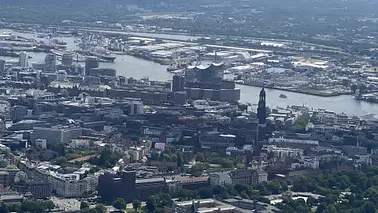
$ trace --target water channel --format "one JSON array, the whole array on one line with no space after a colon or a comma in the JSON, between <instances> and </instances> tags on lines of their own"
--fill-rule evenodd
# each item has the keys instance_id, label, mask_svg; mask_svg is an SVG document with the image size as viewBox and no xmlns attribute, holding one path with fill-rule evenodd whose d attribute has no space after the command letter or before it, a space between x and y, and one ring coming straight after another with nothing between
<instances>
[{"instance_id":1,"label":"water channel","mask_svg":"<svg viewBox=\"0 0 378 213\"><path fill-rule=\"evenodd\" d=\"M321 108L326 109L340 113L344 112L345 113L358 116L372 114L378 114L378 104L374 104L355 100L352 96L346 95L334 97L321 97L304 94L283 91L272 89L266 89L267 99L267 105L275 108L276 106L285 107L288 105L306 105L315 108ZM150 80L171 80L173 75L166 71L167 66L160 65L153 62L140 59L126 55L118 55L114 63L100 63L101 67L113 68L117 70L117 75L136 78L149 77ZM257 103L259 93L261 88L242 85L237 85L237 87L241 89L241 101L253 104ZM45 53L29 53L33 57L28 61L33 62L44 62ZM75 49L76 45L73 38L69 37L58 38L65 41L67 41L69 49ZM36 38L35 35L22 33L23 36L32 37ZM288 98L284 99L279 97L280 94L285 94ZM171 35L166 38L164 34L160 34L161 38L169 39ZM145 34L135 34L138 36L149 36ZM152 37L156 34L151 34L150 37ZM185 39L191 37L185 36Z\"/></svg>"}]
</instances>

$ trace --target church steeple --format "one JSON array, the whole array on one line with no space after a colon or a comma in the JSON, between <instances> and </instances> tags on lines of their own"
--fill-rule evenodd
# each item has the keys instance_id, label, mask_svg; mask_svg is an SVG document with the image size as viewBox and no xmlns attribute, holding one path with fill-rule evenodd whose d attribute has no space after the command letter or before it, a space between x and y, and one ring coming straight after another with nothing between
<instances>
[{"instance_id":1,"label":"church steeple","mask_svg":"<svg viewBox=\"0 0 378 213\"><path fill-rule=\"evenodd\" d=\"M266 93L263 86L261 91L260 92L258 106L257 112L257 116L259 120L259 124L265 124L266 122Z\"/></svg>"}]
</instances>

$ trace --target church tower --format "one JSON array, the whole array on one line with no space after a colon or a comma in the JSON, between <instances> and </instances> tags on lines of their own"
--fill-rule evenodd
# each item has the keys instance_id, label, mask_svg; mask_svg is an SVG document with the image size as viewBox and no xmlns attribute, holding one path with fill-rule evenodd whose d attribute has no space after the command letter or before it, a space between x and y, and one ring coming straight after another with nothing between
<instances>
[{"instance_id":1,"label":"church tower","mask_svg":"<svg viewBox=\"0 0 378 213\"><path fill-rule=\"evenodd\" d=\"M261 92L260 90L259 100L258 104L257 115L259 122L260 125L265 125L266 123L266 93L263 86Z\"/></svg>"}]
</instances>

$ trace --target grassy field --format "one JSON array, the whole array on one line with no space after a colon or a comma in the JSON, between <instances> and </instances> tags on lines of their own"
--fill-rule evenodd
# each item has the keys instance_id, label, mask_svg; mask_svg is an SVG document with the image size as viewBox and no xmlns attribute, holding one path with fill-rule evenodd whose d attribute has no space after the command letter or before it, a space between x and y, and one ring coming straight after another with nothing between
<instances>
[{"instance_id":1,"label":"grassy field","mask_svg":"<svg viewBox=\"0 0 378 213\"><path fill-rule=\"evenodd\" d=\"M324 90L308 89L304 89L306 90L302 90L302 92L311 94L316 95L323 96L327 96L338 95L338 92L337 92L330 90Z\"/></svg>"}]
</instances>

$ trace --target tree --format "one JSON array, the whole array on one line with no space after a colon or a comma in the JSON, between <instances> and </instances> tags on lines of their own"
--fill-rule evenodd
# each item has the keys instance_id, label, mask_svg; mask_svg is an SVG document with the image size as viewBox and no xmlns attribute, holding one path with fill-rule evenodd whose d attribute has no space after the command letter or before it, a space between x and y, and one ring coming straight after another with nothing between
<instances>
[{"instance_id":1,"label":"tree","mask_svg":"<svg viewBox=\"0 0 378 213\"><path fill-rule=\"evenodd\" d=\"M180 171L183 167L184 163L183 162L183 158L181 153L177 153L177 157L176 161L177 165L177 167Z\"/></svg>"},{"instance_id":2,"label":"tree","mask_svg":"<svg viewBox=\"0 0 378 213\"><path fill-rule=\"evenodd\" d=\"M4 150L3 152L4 158L7 158L5 159L10 158L10 151L8 150Z\"/></svg>"},{"instance_id":3,"label":"tree","mask_svg":"<svg viewBox=\"0 0 378 213\"><path fill-rule=\"evenodd\" d=\"M103 149L105 150L102 150L99 158L94 158L90 159L90 163L91 163L98 166L103 167L103 166L108 168L113 167L122 156L122 154L117 152L113 152L111 149L107 148Z\"/></svg>"},{"instance_id":4,"label":"tree","mask_svg":"<svg viewBox=\"0 0 378 213\"><path fill-rule=\"evenodd\" d=\"M123 210L125 209L127 205L124 199L122 198L117 198L113 203L113 207L119 210Z\"/></svg>"},{"instance_id":5,"label":"tree","mask_svg":"<svg viewBox=\"0 0 378 213\"><path fill-rule=\"evenodd\" d=\"M59 165L63 167L64 166L66 166L67 162L68 162L66 157L61 156L55 159L55 164Z\"/></svg>"},{"instance_id":6,"label":"tree","mask_svg":"<svg viewBox=\"0 0 378 213\"><path fill-rule=\"evenodd\" d=\"M272 194L279 194L280 190L281 187L279 182L276 180L272 180L274 181L271 181L266 184L267 190L270 190L268 191Z\"/></svg>"},{"instance_id":7,"label":"tree","mask_svg":"<svg viewBox=\"0 0 378 213\"><path fill-rule=\"evenodd\" d=\"M213 187L213 191L214 195L219 197L223 199L228 198L229 196L228 191L226 187L221 185L216 185Z\"/></svg>"},{"instance_id":8,"label":"tree","mask_svg":"<svg viewBox=\"0 0 378 213\"><path fill-rule=\"evenodd\" d=\"M156 213L163 212L164 208L166 207L170 207L172 204L172 200L170 195L168 194L160 194L156 195L150 196L146 202L146 210L151 213Z\"/></svg>"},{"instance_id":9,"label":"tree","mask_svg":"<svg viewBox=\"0 0 378 213\"><path fill-rule=\"evenodd\" d=\"M151 161L158 161L159 157L159 153L155 152L152 152L150 158Z\"/></svg>"},{"instance_id":10,"label":"tree","mask_svg":"<svg viewBox=\"0 0 378 213\"><path fill-rule=\"evenodd\" d=\"M376 208L374 203L372 202L366 202L364 208L364 212L367 213L374 213L376 212Z\"/></svg>"},{"instance_id":11,"label":"tree","mask_svg":"<svg viewBox=\"0 0 378 213\"><path fill-rule=\"evenodd\" d=\"M21 212L21 205L17 203L13 204L9 204L11 205L7 206L10 212Z\"/></svg>"},{"instance_id":12,"label":"tree","mask_svg":"<svg viewBox=\"0 0 378 213\"><path fill-rule=\"evenodd\" d=\"M133 209L134 209L136 213L137 211L141 206L141 202L138 200L134 200L132 204L133 205Z\"/></svg>"},{"instance_id":13,"label":"tree","mask_svg":"<svg viewBox=\"0 0 378 213\"><path fill-rule=\"evenodd\" d=\"M310 115L307 113L303 113L305 114L300 115L296 120L294 124L295 128L302 129L306 127L310 119Z\"/></svg>"},{"instance_id":14,"label":"tree","mask_svg":"<svg viewBox=\"0 0 378 213\"><path fill-rule=\"evenodd\" d=\"M250 199L250 198L246 191L242 191L240 194L241 197L245 199Z\"/></svg>"},{"instance_id":15,"label":"tree","mask_svg":"<svg viewBox=\"0 0 378 213\"><path fill-rule=\"evenodd\" d=\"M157 200L156 196L150 196L146 202L146 207L147 211L151 213L155 212L155 210L157 206Z\"/></svg>"},{"instance_id":16,"label":"tree","mask_svg":"<svg viewBox=\"0 0 378 213\"><path fill-rule=\"evenodd\" d=\"M289 190L288 189L288 185L287 182L284 181L280 181L280 185L282 190L285 191Z\"/></svg>"},{"instance_id":17,"label":"tree","mask_svg":"<svg viewBox=\"0 0 378 213\"><path fill-rule=\"evenodd\" d=\"M329 205L328 205L325 211L327 213L337 213L337 209L336 209L335 205L331 204Z\"/></svg>"},{"instance_id":18,"label":"tree","mask_svg":"<svg viewBox=\"0 0 378 213\"><path fill-rule=\"evenodd\" d=\"M206 159L205 158L203 153L197 153L195 157L195 160L198 161L202 162Z\"/></svg>"},{"instance_id":19,"label":"tree","mask_svg":"<svg viewBox=\"0 0 378 213\"><path fill-rule=\"evenodd\" d=\"M194 176L198 177L201 176L204 171L208 166L209 165L199 162L196 163L196 164L192 166L191 170L191 174Z\"/></svg>"},{"instance_id":20,"label":"tree","mask_svg":"<svg viewBox=\"0 0 378 213\"><path fill-rule=\"evenodd\" d=\"M99 168L100 167L94 166L90 168L89 173L92 174L93 174L99 171L101 169Z\"/></svg>"},{"instance_id":21,"label":"tree","mask_svg":"<svg viewBox=\"0 0 378 213\"><path fill-rule=\"evenodd\" d=\"M58 144L54 144L51 148L53 151L57 152L59 156L65 156L65 145L62 143L56 143Z\"/></svg>"},{"instance_id":22,"label":"tree","mask_svg":"<svg viewBox=\"0 0 378 213\"><path fill-rule=\"evenodd\" d=\"M275 155L274 152L268 152L267 157L268 160L273 159Z\"/></svg>"},{"instance_id":23,"label":"tree","mask_svg":"<svg viewBox=\"0 0 378 213\"><path fill-rule=\"evenodd\" d=\"M213 189L210 187L203 187L199 189L199 195L202 199L209 198L213 197Z\"/></svg>"},{"instance_id":24,"label":"tree","mask_svg":"<svg viewBox=\"0 0 378 213\"><path fill-rule=\"evenodd\" d=\"M324 203L322 203L317 207L316 212L317 213L321 213L325 211L327 207L328 206Z\"/></svg>"},{"instance_id":25,"label":"tree","mask_svg":"<svg viewBox=\"0 0 378 213\"><path fill-rule=\"evenodd\" d=\"M88 203L84 201L83 200L80 204L80 210L89 209L89 207L90 207Z\"/></svg>"},{"instance_id":26,"label":"tree","mask_svg":"<svg viewBox=\"0 0 378 213\"><path fill-rule=\"evenodd\" d=\"M307 201L307 205L311 207L313 206L317 206L317 202L318 203L316 199L312 197L308 197Z\"/></svg>"},{"instance_id":27,"label":"tree","mask_svg":"<svg viewBox=\"0 0 378 213\"><path fill-rule=\"evenodd\" d=\"M53 201L49 200L47 201L45 201L44 204L44 208L48 210L53 210L56 206Z\"/></svg>"},{"instance_id":28,"label":"tree","mask_svg":"<svg viewBox=\"0 0 378 213\"><path fill-rule=\"evenodd\" d=\"M161 161L164 161L164 154L162 153L159 154L159 159L157 160Z\"/></svg>"},{"instance_id":29,"label":"tree","mask_svg":"<svg viewBox=\"0 0 378 213\"><path fill-rule=\"evenodd\" d=\"M44 211L44 207L42 206L40 202L29 201L26 201L22 202L22 203L20 208L22 212L37 213L45 212Z\"/></svg>"},{"instance_id":30,"label":"tree","mask_svg":"<svg viewBox=\"0 0 378 213\"><path fill-rule=\"evenodd\" d=\"M307 187L309 183L307 179L307 177L303 176L297 176L293 182L293 191L303 192L307 192L308 188L309 187Z\"/></svg>"},{"instance_id":31,"label":"tree","mask_svg":"<svg viewBox=\"0 0 378 213\"><path fill-rule=\"evenodd\" d=\"M90 208L92 209L89 209L88 213L97 213L97 210L94 208Z\"/></svg>"},{"instance_id":32,"label":"tree","mask_svg":"<svg viewBox=\"0 0 378 213\"><path fill-rule=\"evenodd\" d=\"M8 213L9 211L8 207L6 206L8 205L2 204L1 203L0 212L1 213Z\"/></svg>"},{"instance_id":33,"label":"tree","mask_svg":"<svg viewBox=\"0 0 378 213\"><path fill-rule=\"evenodd\" d=\"M97 213L106 213L107 212L107 208L102 204L97 204L94 209L95 209Z\"/></svg>"}]
</instances>

